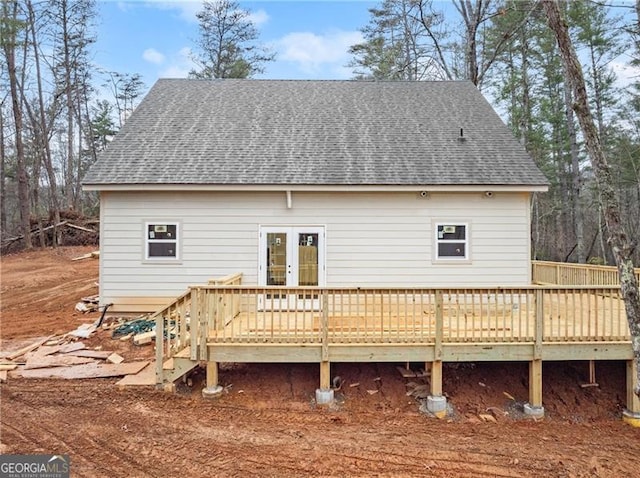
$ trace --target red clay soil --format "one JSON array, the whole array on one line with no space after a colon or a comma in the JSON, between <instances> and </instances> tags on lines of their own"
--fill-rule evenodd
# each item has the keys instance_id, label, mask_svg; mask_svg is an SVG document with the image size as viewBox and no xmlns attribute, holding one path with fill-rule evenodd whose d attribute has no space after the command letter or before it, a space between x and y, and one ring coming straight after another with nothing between
<instances>
[{"instance_id":1,"label":"red clay soil","mask_svg":"<svg viewBox=\"0 0 640 478\"><path fill-rule=\"evenodd\" d=\"M444 366L444 389L454 410L448 419L438 420L419 413L420 402L406 393L422 381L403 379L393 364L333 364L332 372L343 381L335 407L316 409L312 400L319 376L318 365L282 364L223 364L220 377L226 392L217 400L204 400L200 394L204 374L200 369L172 395L151 389L117 389L114 379L74 380L29 380L10 376L7 384L0 385L0 453L53 453L70 455L72 476L85 477L315 476L566 477L617 477L638 476L640 463L640 431L621 422L625 393L624 363L597 363L598 388L582 388L589 371L583 362L544 364L544 402L548 417L539 422L521 419L520 406L527 398L527 364L485 363ZM2 257L1 350L36 337L66 332L95 319L97 314L82 315L73 310L78 298L96 293L97 260L69 261L92 248L77 248L34 252ZM129 343L111 339L109 331L100 330L86 344L117 351L128 360L153 356L152 346L134 347ZM482 422L478 415L491 415L496 421Z\"/></svg>"}]
</instances>

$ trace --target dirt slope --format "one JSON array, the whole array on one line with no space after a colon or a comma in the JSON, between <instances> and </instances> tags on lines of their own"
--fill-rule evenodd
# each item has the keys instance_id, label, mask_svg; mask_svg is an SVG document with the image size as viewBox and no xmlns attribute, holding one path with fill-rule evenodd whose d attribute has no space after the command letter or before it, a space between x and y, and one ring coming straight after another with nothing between
<instances>
[{"instance_id":1,"label":"dirt slope","mask_svg":"<svg viewBox=\"0 0 640 478\"><path fill-rule=\"evenodd\" d=\"M623 362L597 363L599 388L580 388L588 373L586 363L544 364L544 401L548 416L543 422L517 420L517 403L527 399L527 368L525 364L446 365L444 387L456 412L449 420L438 421L421 415L417 400L406 395L408 380L401 377L393 364L334 364L333 372L344 380L336 408L316 409L311 402L318 378L318 365L284 364L275 365L225 364L220 375L227 392L218 401L205 401L200 396L203 374L200 370L192 378L192 387L181 383L175 396L152 390L119 390L112 379L69 381L11 379L0 387L0 453L65 453L71 456L73 477L260 476L404 476L469 477L489 476L614 477L637 476L640 459L640 431L623 424L620 417L625 391ZM2 302L0 323L3 347L14 340L65 332L98 316L77 314L72 308L79 297L96 293L97 261L69 261L91 248L71 250L41 251L2 258ZM152 347L136 347L111 339L107 331L100 331L88 344L116 350L128 359L152 356ZM497 423L479 421L478 414L493 414Z\"/></svg>"}]
</instances>

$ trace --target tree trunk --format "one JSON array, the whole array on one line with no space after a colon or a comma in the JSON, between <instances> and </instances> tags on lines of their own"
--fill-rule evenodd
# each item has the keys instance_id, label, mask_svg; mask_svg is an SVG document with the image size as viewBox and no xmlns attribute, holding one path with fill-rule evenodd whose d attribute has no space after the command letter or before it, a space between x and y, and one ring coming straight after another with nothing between
<instances>
[{"instance_id":1,"label":"tree trunk","mask_svg":"<svg viewBox=\"0 0 640 478\"><path fill-rule=\"evenodd\" d=\"M557 0L542 0L543 7L548 17L548 22L555 35L572 89L574 98L573 107L581 127L601 198L608 235L608 241L611 247L617 266L620 280L621 290L632 340L635 362L640 365L640 295L631 257L634 247L622 224L619 204L613 186L610 168L600 142L599 136L589 106L583 73L574 48L569 36L567 26L561 16ZM639 365L635 393L640 395L640 367Z\"/></svg>"},{"instance_id":2,"label":"tree trunk","mask_svg":"<svg viewBox=\"0 0 640 478\"><path fill-rule=\"evenodd\" d=\"M17 35L17 21L18 1L3 2L3 15L12 25L7 26L8 34L2 40L9 82L14 122L16 158L17 162L18 190L19 211L22 231L25 236L25 249L32 249L32 242L30 234L30 216L29 183L26 168L23 138L23 130L21 102L21 95L18 90L18 83L15 58L15 51ZM12 11L8 12L11 5Z\"/></svg>"},{"instance_id":3,"label":"tree trunk","mask_svg":"<svg viewBox=\"0 0 640 478\"><path fill-rule=\"evenodd\" d=\"M579 153L578 148L574 114L572 108L572 100L571 87L567 81L564 85L565 101L565 111L567 123L567 130L570 142L571 166L572 188L572 200L573 222L575 234L577 263L585 263L584 244L584 230L582 210L581 191L581 174L579 164Z\"/></svg>"},{"instance_id":4,"label":"tree trunk","mask_svg":"<svg viewBox=\"0 0 640 478\"><path fill-rule=\"evenodd\" d=\"M5 233L7 229L6 204L6 192L5 169L5 161L6 155L5 148L4 125L4 120L3 105L0 103L0 182L0 236Z\"/></svg>"},{"instance_id":5,"label":"tree trunk","mask_svg":"<svg viewBox=\"0 0 640 478\"><path fill-rule=\"evenodd\" d=\"M56 224L60 223L60 210L56 179L49 142L49 128L46 121L44 100L43 96L42 79L38 44L37 39L35 25L36 20L32 2L30 0L26 2L28 10L34 57L34 62L36 69L39 117L38 140L42 151L41 158L46 171L49 185L50 211L53 217L53 223ZM58 243L58 231L56 226L52 235L52 244L55 248Z\"/></svg>"}]
</instances>

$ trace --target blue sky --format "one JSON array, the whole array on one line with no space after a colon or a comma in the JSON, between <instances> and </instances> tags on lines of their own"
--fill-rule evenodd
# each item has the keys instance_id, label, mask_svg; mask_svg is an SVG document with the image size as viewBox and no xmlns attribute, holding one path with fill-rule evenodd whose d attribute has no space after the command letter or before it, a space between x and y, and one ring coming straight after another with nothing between
<instances>
[{"instance_id":1,"label":"blue sky","mask_svg":"<svg viewBox=\"0 0 640 478\"><path fill-rule=\"evenodd\" d=\"M321 1L299 0L262 1L240 1L241 6L250 10L254 21L260 32L260 40L277 52L276 61L267 65L265 73L258 77L276 79L347 79L353 76L352 69L346 66L350 59L348 47L363 40L359 30L369 22L369 8L379 5L380 1L358 0L325 0ZM96 26L97 40L94 62L103 69L123 73L140 73L148 89L159 78L185 77L193 65L190 59L190 51L198 34L196 14L201 8L202 1L125 0L121 1L98 0L99 19ZM627 63L630 58L620 58L609 65L619 75L618 84L626 84L640 72L638 68L630 68ZM449 0L436 0L436 7L457 17ZM615 3L626 5L626 9L617 9L616 14L631 14L632 0L619 0Z\"/></svg>"},{"instance_id":2,"label":"blue sky","mask_svg":"<svg viewBox=\"0 0 640 478\"><path fill-rule=\"evenodd\" d=\"M252 11L254 21L260 31L260 39L278 53L276 61L269 64L263 78L284 79L340 79L353 77L351 69L346 67L350 57L347 52L349 46L362 40L359 30L369 19L368 9L380 2L362 0L348 1L263 1L241 2L241 6ZM196 1L138 1L98 1L100 15L97 27L97 39L95 61L101 68L122 73L141 73L148 88L161 77L185 77L192 66L188 53L198 35L196 15L202 4Z\"/></svg>"}]
</instances>

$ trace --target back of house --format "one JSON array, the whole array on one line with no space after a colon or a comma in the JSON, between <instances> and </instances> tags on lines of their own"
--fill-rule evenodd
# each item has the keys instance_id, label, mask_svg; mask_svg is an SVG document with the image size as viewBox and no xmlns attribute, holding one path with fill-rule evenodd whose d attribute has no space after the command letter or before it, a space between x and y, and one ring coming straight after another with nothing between
<instances>
[{"instance_id":1,"label":"back of house","mask_svg":"<svg viewBox=\"0 0 640 478\"><path fill-rule=\"evenodd\" d=\"M206 283L210 279L241 272L244 284L281 286L424 287L518 286L530 284L530 194L547 189L547 180L473 84L466 82L405 82L245 80L159 80L83 180L85 189L99 191L101 217L100 294L102 303L114 303L114 311L130 312L153 311L183 292L189 285Z\"/></svg>"}]
</instances>

